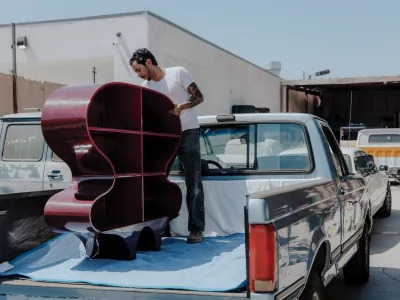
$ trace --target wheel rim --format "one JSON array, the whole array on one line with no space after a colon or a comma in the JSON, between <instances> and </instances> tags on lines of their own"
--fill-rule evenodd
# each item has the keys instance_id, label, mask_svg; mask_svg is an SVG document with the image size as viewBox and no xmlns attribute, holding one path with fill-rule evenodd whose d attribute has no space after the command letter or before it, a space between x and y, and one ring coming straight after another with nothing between
<instances>
[{"instance_id":1,"label":"wheel rim","mask_svg":"<svg viewBox=\"0 0 400 300\"><path fill-rule=\"evenodd\" d=\"M387 200L386 198L387 202L386 204L387 210L389 210L391 209L392 200L391 199L391 192L389 188L387 195Z\"/></svg>"},{"instance_id":2,"label":"wheel rim","mask_svg":"<svg viewBox=\"0 0 400 300\"><path fill-rule=\"evenodd\" d=\"M369 266L370 260L369 251L369 247L368 234L366 234L365 243L366 243L365 246L365 262L366 272L369 273Z\"/></svg>"},{"instance_id":3,"label":"wheel rim","mask_svg":"<svg viewBox=\"0 0 400 300\"><path fill-rule=\"evenodd\" d=\"M320 300L320 296L319 296L318 292L314 292L312 296L312 300Z\"/></svg>"}]
</instances>

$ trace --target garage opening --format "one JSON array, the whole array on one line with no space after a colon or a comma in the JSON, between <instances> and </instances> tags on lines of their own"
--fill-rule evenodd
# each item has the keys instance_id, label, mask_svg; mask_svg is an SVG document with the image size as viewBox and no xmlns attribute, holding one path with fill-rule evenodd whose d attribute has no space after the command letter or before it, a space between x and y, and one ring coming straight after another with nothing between
<instances>
[{"instance_id":1,"label":"garage opening","mask_svg":"<svg viewBox=\"0 0 400 300\"><path fill-rule=\"evenodd\" d=\"M287 81L283 82L284 96L285 94L283 106L286 112L302 112L314 114L326 120L330 125L338 141L342 139L352 139L356 138L358 130L365 128L400 128L400 76L393 76L391 77L381 77L311 80Z\"/></svg>"}]
</instances>

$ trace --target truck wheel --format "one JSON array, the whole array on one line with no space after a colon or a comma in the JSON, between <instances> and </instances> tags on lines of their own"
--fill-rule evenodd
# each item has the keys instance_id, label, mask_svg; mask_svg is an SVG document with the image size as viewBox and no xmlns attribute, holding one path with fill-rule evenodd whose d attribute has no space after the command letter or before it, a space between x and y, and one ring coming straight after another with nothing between
<instances>
[{"instance_id":1,"label":"truck wheel","mask_svg":"<svg viewBox=\"0 0 400 300\"><path fill-rule=\"evenodd\" d=\"M383 217L388 217L391 215L392 205L392 198L391 193L390 184L388 184L386 196L382 207L380 208L378 212L378 216Z\"/></svg>"},{"instance_id":2,"label":"truck wheel","mask_svg":"<svg viewBox=\"0 0 400 300\"><path fill-rule=\"evenodd\" d=\"M325 299L324 294L324 289L321 278L318 273L319 272L311 271L307 284L304 290L299 299L300 300L321 300Z\"/></svg>"},{"instance_id":3,"label":"truck wheel","mask_svg":"<svg viewBox=\"0 0 400 300\"><path fill-rule=\"evenodd\" d=\"M358 249L354 256L350 260L343 268L343 272L346 283L351 285L360 284L367 282L369 278L370 264L370 251L369 244L368 227L369 226L365 225L363 233L358 243Z\"/></svg>"}]
</instances>

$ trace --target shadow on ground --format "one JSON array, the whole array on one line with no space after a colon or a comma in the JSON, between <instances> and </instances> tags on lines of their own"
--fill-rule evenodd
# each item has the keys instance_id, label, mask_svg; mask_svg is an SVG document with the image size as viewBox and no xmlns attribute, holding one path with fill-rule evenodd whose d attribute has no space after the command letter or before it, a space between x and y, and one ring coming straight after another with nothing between
<instances>
[{"instance_id":1,"label":"shadow on ground","mask_svg":"<svg viewBox=\"0 0 400 300\"><path fill-rule=\"evenodd\" d=\"M343 274L341 274L329 284L326 290L327 300L332 300L336 299L345 300L370 300L374 299L387 300L396 300L400 299L400 269L387 268L371 267L370 272L370 278L368 284L357 286L350 286L346 285Z\"/></svg>"}]
</instances>

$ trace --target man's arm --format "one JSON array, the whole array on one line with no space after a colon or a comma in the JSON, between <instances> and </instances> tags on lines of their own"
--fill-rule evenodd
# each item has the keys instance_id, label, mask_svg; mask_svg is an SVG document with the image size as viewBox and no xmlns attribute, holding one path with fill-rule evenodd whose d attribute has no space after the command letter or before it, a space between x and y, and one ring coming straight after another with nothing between
<instances>
[{"instance_id":1,"label":"man's arm","mask_svg":"<svg viewBox=\"0 0 400 300\"><path fill-rule=\"evenodd\" d=\"M197 86L195 82L193 82L188 86L187 90L188 92L191 96L188 100L187 102L177 105L174 110L174 114L176 115L180 115L181 111L190 108L194 107L198 105L204 101L203 95Z\"/></svg>"},{"instance_id":2,"label":"man's arm","mask_svg":"<svg viewBox=\"0 0 400 300\"><path fill-rule=\"evenodd\" d=\"M204 100L203 96L201 92L197 86L195 82L194 82L188 86L187 90L188 92L191 96L186 103L182 104L182 105L184 108L183 109L194 107L203 102Z\"/></svg>"}]
</instances>

